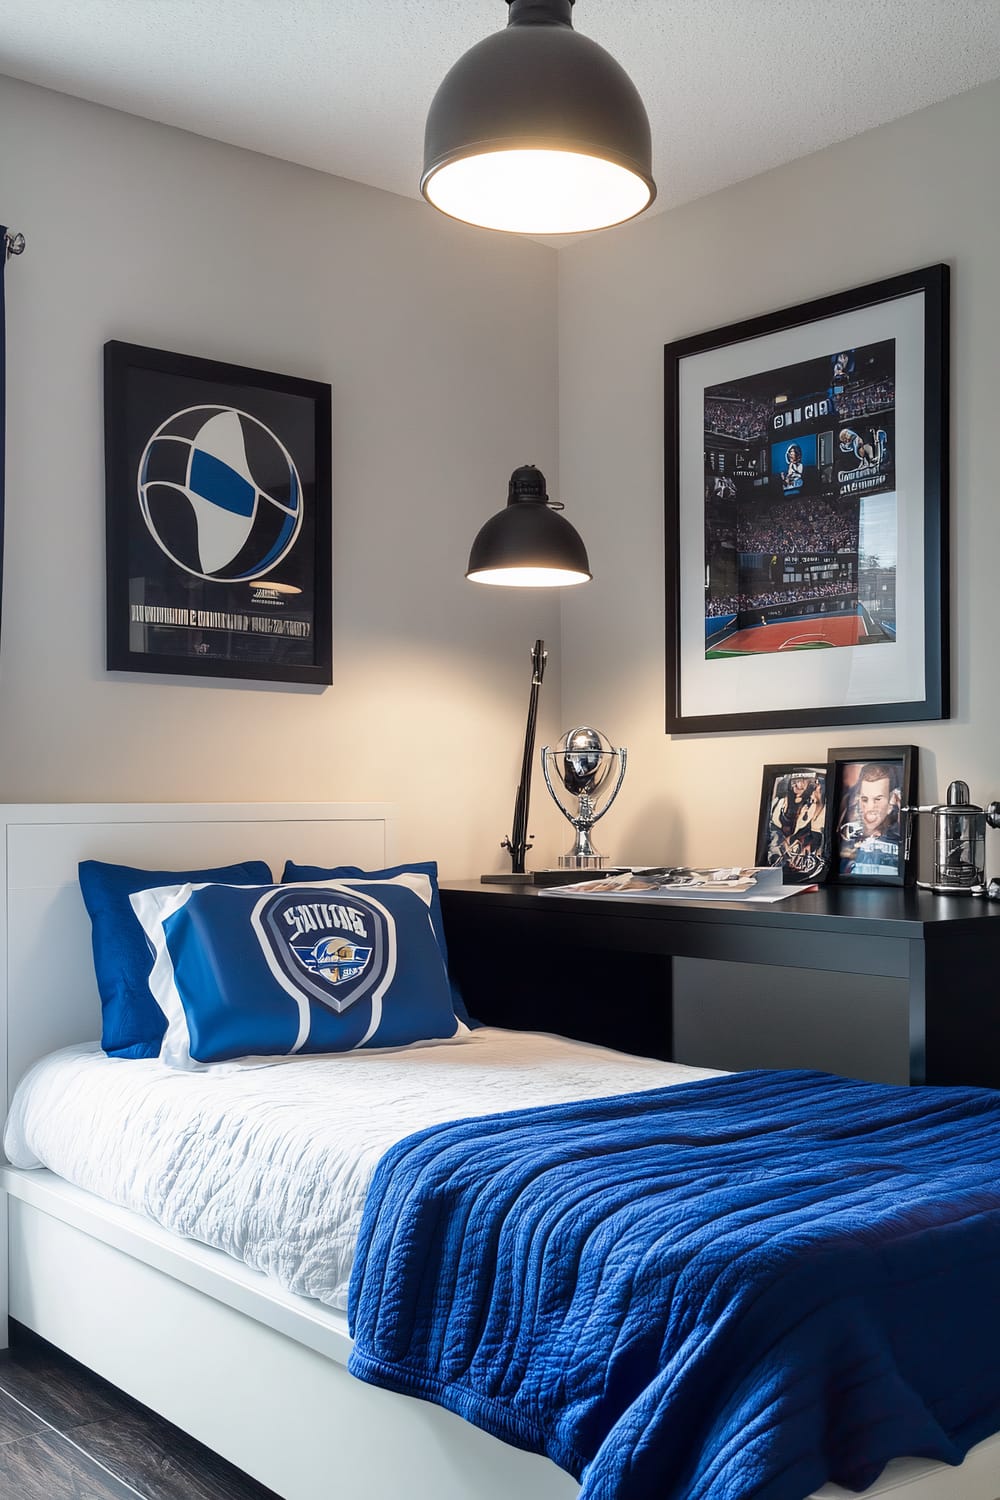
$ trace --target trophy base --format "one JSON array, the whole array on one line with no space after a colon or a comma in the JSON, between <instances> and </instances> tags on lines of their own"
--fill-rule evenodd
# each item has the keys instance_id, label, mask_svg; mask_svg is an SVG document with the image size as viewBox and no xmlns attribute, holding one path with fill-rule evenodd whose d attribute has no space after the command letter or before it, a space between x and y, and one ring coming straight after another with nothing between
<instances>
[{"instance_id":1,"label":"trophy base","mask_svg":"<svg viewBox=\"0 0 1000 1500\"><path fill-rule=\"evenodd\" d=\"M480 878L481 883L529 885L551 885L568 884L579 880L582 873L588 873L594 878L622 873L625 867L615 867L607 866L599 868L577 866L573 868L544 869L519 873L499 873L483 874Z\"/></svg>"},{"instance_id":2,"label":"trophy base","mask_svg":"<svg viewBox=\"0 0 1000 1500\"><path fill-rule=\"evenodd\" d=\"M965 895L980 896L987 893L987 886L980 881L965 885L938 883L931 881L916 880L915 884L918 888L927 890L937 894L946 895Z\"/></svg>"},{"instance_id":3,"label":"trophy base","mask_svg":"<svg viewBox=\"0 0 1000 1500\"><path fill-rule=\"evenodd\" d=\"M559 857L558 866L561 870L570 870L600 873L608 868L608 857L600 854L580 854L573 852Z\"/></svg>"}]
</instances>

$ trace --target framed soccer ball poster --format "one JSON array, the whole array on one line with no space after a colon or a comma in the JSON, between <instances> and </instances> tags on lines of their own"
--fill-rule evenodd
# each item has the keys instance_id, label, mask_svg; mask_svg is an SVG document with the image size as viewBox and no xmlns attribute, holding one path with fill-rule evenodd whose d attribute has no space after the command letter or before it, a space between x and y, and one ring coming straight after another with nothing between
<instances>
[{"instance_id":1,"label":"framed soccer ball poster","mask_svg":"<svg viewBox=\"0 0 1000 1500\"><path fill-rule=\"evenodd\" d=\"M115 341L105 344L105 410L107 558L107 664L109 669L324 685L332 682L331 390L322 383Z\"/></svg>"},{"instance_id":2,"label":"framed soccer ball poster","mask_svg":"<svg viewBox=\"0 0 1000 1500\"><path fill-rule=\"evenodd\" d=\"M949 713L947 584L948 394L948 266L937 265L677 341L665 348L666 466L667 731L673 734L946 718Z\"/></svg>"}]
</instances>

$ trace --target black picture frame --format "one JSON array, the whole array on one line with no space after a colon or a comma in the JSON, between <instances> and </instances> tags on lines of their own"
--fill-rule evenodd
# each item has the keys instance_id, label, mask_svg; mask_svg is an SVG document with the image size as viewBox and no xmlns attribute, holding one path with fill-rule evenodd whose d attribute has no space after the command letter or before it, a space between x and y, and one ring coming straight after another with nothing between
<instances>
[{"instance_id":1,"label":"black picture frame","mask_svg":"<svg viewBox=\"0 0 1000 1500\"><path fill-rule=\"evenodd\" d=\"M918 748L910 744L893 746L835 747L827 751L830 765L831 847L829 881L834 884L896 886L912 885L915 875L910 819L900 810L917 804ZM867 809L860 804L867 795ZM872 820L866 830L865 819Z\"/></svg>"},{"instance_id":2,"label":"black picture frame","mask_svg":"<svg viewBox=\"0 0 1000 1500\"><path fill-rule=\"evenodd\" d=\"M827 876L830 852L829 769L827 765L798 761L763 766L754 863L759 867L782 867L784 884L812 884L822 882Z\"/></svg>"},{"instance_id":3,"label":"black picture frame","mask_svg":"<svg viewBox=\"0 0 1000 1500\"><path fill-rule=\"evenodd\" d=\"M331 387L322 382L111 340L104 346L108 670L326 685L332 681Z\"/></svg>"},{"instance_id":4,"label":"black picture frame","mask_svg":"<svg viewBox=\"0 0 1000 1500\"><path fill-rule=\"evenodd\" d=\"M949 267L939 264L672 342L665 347L666 724L670 735L948 718L949 714L948 543Z\"/></svg>"}]
</instances>

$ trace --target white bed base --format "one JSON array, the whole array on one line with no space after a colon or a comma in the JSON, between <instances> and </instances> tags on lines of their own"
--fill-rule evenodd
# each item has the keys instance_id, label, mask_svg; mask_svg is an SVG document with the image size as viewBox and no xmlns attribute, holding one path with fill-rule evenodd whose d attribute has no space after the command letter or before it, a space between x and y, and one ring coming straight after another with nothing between
<instances>
[{"instance_id":1,"label":"white bed base","mask_svg":"<svg viewBox=\"0 0 1000 1500\"><path fill-rule=\"evenodd\" d=\"M345 1368L350 1342L344 1315L291 1293L212 1248L187 1241L46 1173L0 1168L9 1208L9 1311L14 1317L290 1500L393 1500L570 1500L578 1486L548 1461L511 1448L439 1408L354 1381ZM76 862L86 857L169 868L265 857L278 875L285 859L376 866L392 862L388 807L381 805L145 805L0 807L0 939L6 936L6 965L0 964L0 992L10 1085L43 1053L98 1034L99 1016L87 922L76 880ZM894 1462L867 1495L903 1500L1000 1500L1000 1437L979 1445L958 1471L916 1459ZM830 1485L816 1493L824 1500L849 1500L848 1492Z\"/></svg>"}]
</instances>

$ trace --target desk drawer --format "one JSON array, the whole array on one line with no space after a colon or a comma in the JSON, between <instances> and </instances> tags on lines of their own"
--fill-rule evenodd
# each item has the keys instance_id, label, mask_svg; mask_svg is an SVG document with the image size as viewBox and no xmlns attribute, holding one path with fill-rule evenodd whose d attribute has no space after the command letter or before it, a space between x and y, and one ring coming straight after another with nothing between
<instances>
[{"instance_id":1,"label":"desk drawer","mask_svg":"<svg viewBox=\"0 0 1000 1500\"><path fill-rule=\"evenodd\" d=\"M906 1084L909 1080L908 986L904 980L877 976L863 977L811 970L678 958L673 966L673 1017L675 1058L685 1064L739 1070L751 1068L814 1068L875 1081Z\"/></svg>"}]
</instances>

